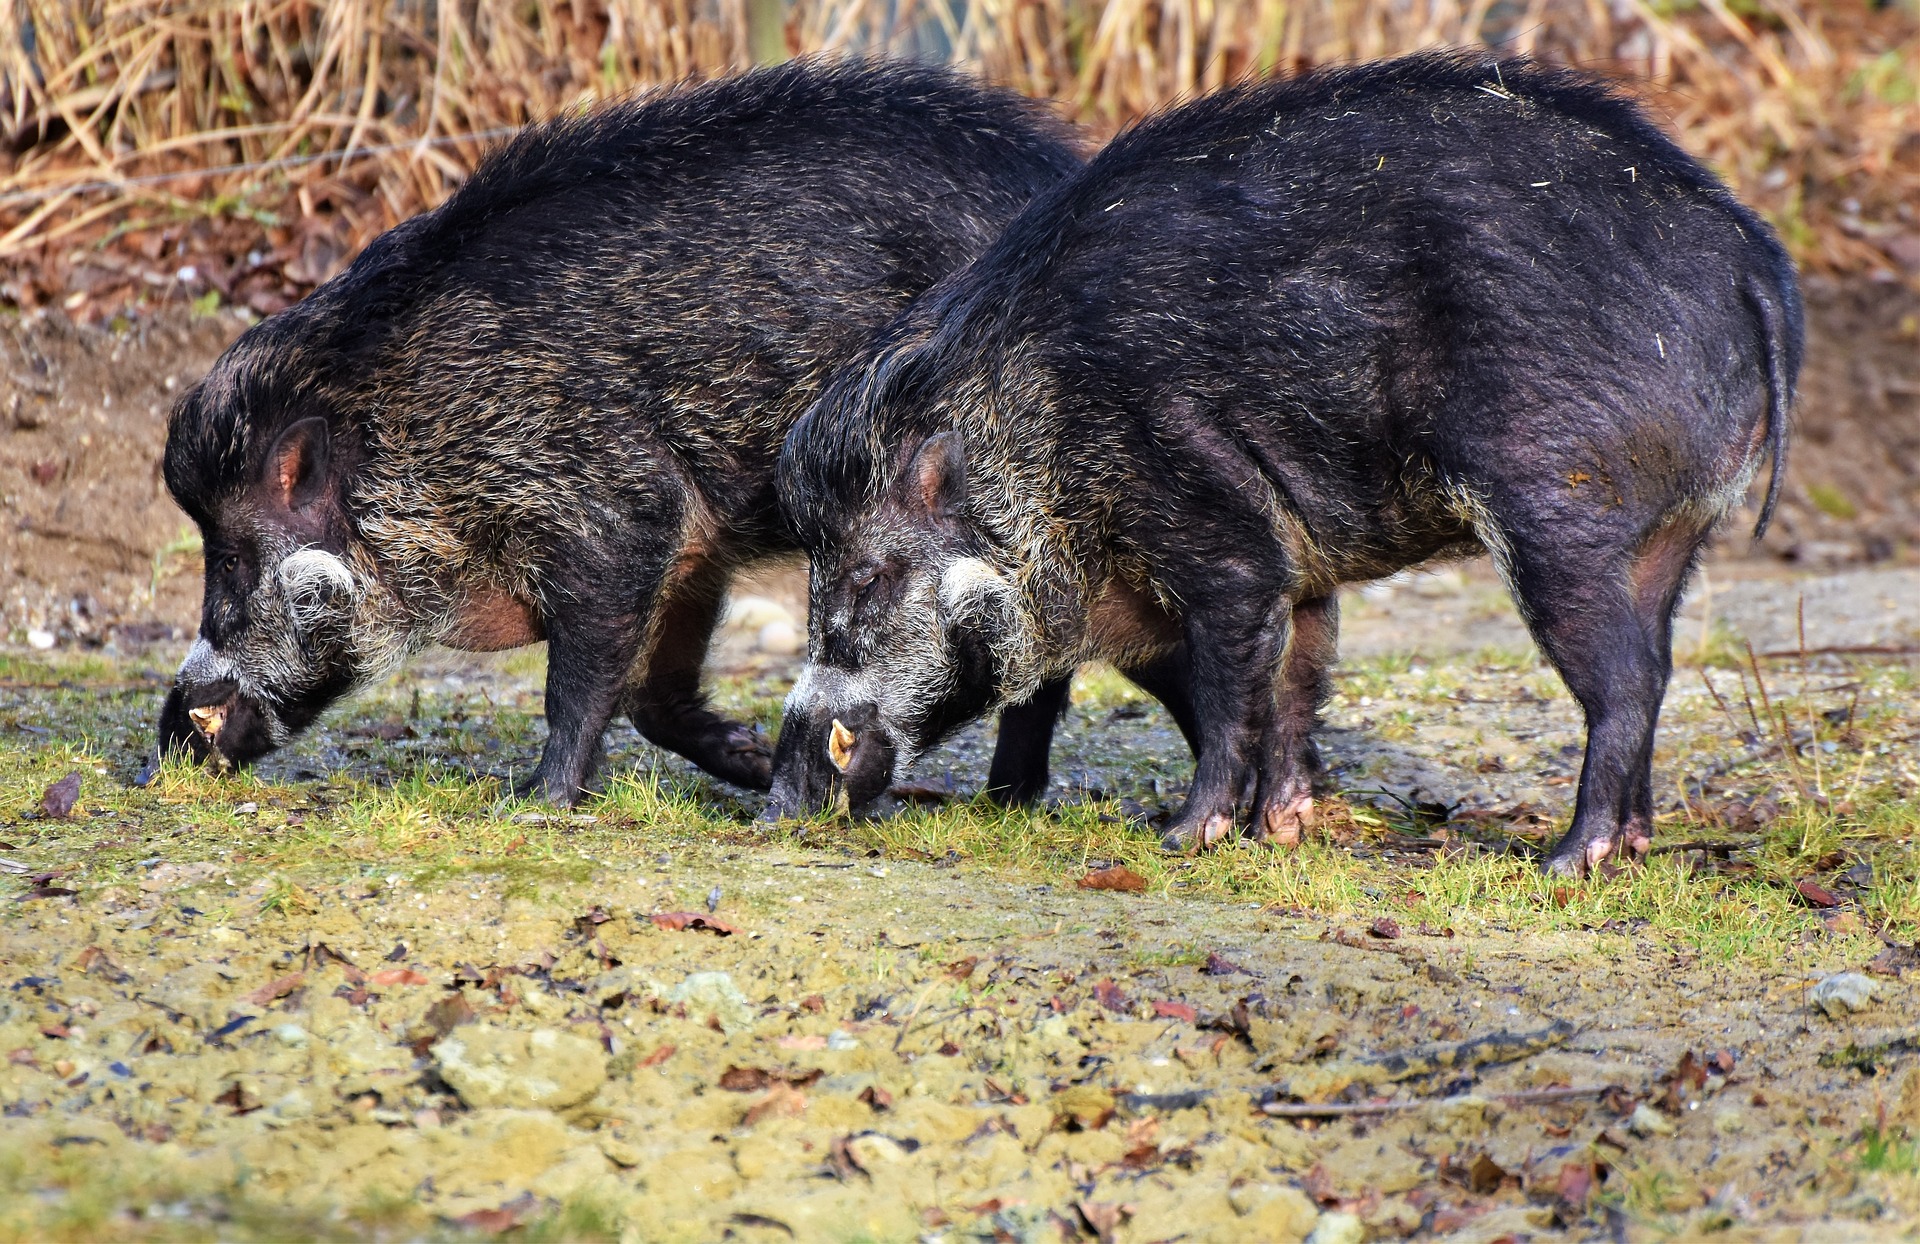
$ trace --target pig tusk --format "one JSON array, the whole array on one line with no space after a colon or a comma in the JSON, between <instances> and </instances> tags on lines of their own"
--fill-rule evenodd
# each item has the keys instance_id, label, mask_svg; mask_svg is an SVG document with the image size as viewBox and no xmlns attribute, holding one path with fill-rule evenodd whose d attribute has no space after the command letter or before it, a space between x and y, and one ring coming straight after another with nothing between
<instances>
[{"instance_id":1,"label":"pig tusk","mask_svg":"<svg viewBox=\"0 0 1920 1244\"><path fill-rule=\"evenodd\" d=\"M854 744L856 736L836 718L832 723L828 746L828 756L838 771L844 773L851 764Z\"/></svg>"},{"instance_id":2,"label":"pig tusk","mask_svg":"<svg viewBox=\"0 0 1920 1244\"><path fill-rule=\"evenodd\" d=\"M202 706L189 710L188 715L194 724L206 737L210 742L215 741L224 724L226 714L224 708L219 706Z\"/></svg>"}]
</instances>

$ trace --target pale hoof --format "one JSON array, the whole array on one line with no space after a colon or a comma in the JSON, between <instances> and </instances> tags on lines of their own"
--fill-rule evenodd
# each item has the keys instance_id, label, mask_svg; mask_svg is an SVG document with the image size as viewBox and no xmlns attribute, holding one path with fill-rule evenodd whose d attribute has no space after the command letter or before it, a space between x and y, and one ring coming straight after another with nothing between
<instances>
[{"instance_id":1,"label":"pale hoof","mask_svg":"<svg viewBox=\"0 0 1920 1244\"><path fill-rule=\"evenodd\" d=\"M1255 835L1256 840L1279 846L1299 846L1306 830L1310 828L1314 819L1315 805L1312 795L1300 795L1286 804L1267 808Z\"/></svg>"}]
</instances>

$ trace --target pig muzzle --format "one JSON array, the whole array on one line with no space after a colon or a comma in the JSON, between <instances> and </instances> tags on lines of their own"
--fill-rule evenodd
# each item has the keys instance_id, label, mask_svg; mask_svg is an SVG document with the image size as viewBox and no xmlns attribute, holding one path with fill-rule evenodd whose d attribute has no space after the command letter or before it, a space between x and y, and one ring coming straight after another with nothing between
<instances>
[{"instance_id":1,"label":"pig muzzle","mask_svg":"<svg viewBox=\"0 0 1920 1244\"><path fill-rule=\"evenodd\" d=\"M182 754L221 770L246 764L273 750L276 745L268 714L240 690L236 680L223 679L204 684L175 683L162 709L159 730L159 755Z\"/></svg>"},{"instance_id":2,"label":"pig muzzle","mask_svg":"<svg viewBox=\"0 0 1920 1244\"><path fill-rule=\"evenodd\" d=\"M834 714L812 714L791 707L784 718L775 752L773 786L762 820L771 822L829 811L843 814L864 806L886 790L890 784L897 755L895 745L881 724L876 706L863 705Z\"/></svg>"}]
</instances>

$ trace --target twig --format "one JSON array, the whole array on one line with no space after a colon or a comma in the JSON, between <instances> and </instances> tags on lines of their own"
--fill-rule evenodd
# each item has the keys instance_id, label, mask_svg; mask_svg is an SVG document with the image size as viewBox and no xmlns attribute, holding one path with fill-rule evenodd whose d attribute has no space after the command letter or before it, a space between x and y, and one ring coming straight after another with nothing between
<instances>
[{"instance_id":1,"label":"twig","mask_svg":"<svg viewBox=\"0 0 1920 1244\"><path fill-rule=\"evenodd\" d=\"M1840 645L1827 647L1784 650L1772 650L1756 654L1761 659L1799 659L1804 657L1828 655L1876 655L1903 656L1920 655L1920 647L1909 645Z\"/></svg>"},{"instance_id":2,"label":"twig","mask_svg":"<svg viewBox=\"0 0 1920 1244\"><path fill-rule=\"evenodd\" d=\"M1440 1099L1407 1099L1379 1102L1349 1103L1299 1103L1267 1101L1258 1104L1259 1111L1271 1117L1288 1118L1339 1118L1390 1114L1432 1106L1446 1106L1473 1100L1473 1095L1459 1095ZM1561 1102L1625 1091L1620 1085L1606 1085L1530 1090L1494 1096L1491 1100L1505 1106L1513 1107Z\"/></svg>"},{"instance_id":3,"label":"twig","mask_svg":"<svg viewBox=\"0 0 1920 1244\"><path fill-rule=\"evenodd\" d=\"M1650 849L1649 855L1667 853L1697 851L1725 856L1750 844L1751 840L1746 841L1726 842L1696 841L1665 844Z\"/></svg>"}]
</instances>

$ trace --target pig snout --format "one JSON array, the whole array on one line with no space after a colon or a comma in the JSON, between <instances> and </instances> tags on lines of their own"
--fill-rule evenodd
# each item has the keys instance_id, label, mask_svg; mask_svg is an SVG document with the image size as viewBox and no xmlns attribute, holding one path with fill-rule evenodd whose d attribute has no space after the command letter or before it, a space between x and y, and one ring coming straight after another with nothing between
<instances>
[{"instance_id":1,"label":"pig snout","mask_svg":"<svg viewBox=\"0 0 1920 1244\"><path fill-rule=\"evenodd\" d=\"M251 698L243 695L234 679L222 679L206 683L176 682L162 708L159 729L159 754L186 754L201 763L211 763L221 767L246 764L274 749L275 743L265 712Z\"/></svg>"},{"instance_id":2,"label":"pig snout","mask_svg":"<svg viewBox=\"0 0 1920 1244\"><path fill-rule=\"evenodd\" d=\"M849 811L860 808L885 791L890 783L896 759L896 747L882 726L875 706L863 705L850 709L812 711L789 705L775 750L773 787L763 819L770 821L811 815L821 811Z\"/></svg>"}]
</instances>

